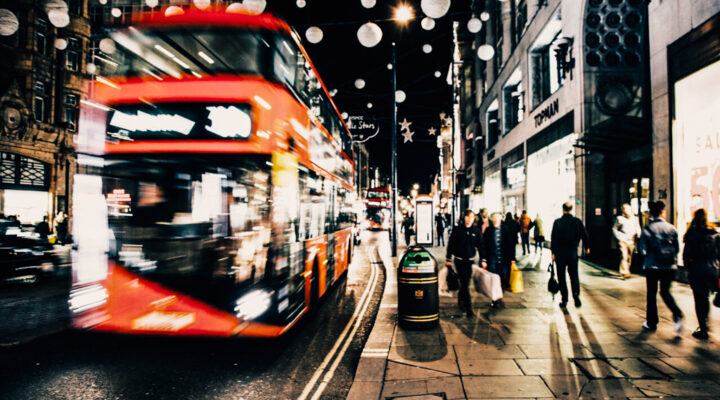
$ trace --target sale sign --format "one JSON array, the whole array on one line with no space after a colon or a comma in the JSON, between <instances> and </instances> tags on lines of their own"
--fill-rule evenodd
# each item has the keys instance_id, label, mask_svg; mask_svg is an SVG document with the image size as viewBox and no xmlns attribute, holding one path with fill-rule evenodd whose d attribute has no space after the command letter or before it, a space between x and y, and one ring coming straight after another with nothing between
<instances>
[{"instance_id":1,"label":"sale sign","mask_svg":"<svg viewBox=\"0 0 720 400\"><path fill-rule=\"evenodd\" d=\"M702 69L675 83L675 119L673 123L673 134L674 172L677 206L678 226L682 232L692 218L693 212L702 207L707 211L709 221L720 221L720 95L720 60Z\"/></svg>"}]
</instances>

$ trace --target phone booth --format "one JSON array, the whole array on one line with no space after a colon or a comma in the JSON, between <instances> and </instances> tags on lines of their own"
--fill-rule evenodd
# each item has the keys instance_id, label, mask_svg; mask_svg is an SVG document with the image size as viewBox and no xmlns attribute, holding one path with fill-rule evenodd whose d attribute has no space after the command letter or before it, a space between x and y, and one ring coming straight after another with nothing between
<instances>
[{"instance_id":1,"label":"phone booth","mask_svg":"<svg viewBox=\"0 0 720 400\"><path fill-rule=\"evenodd\" d=\"M429 195L418 195L415 200L416 204L415 217L416 244L423 245L432 246L434 239L433 235L434 229L433 198Z\"/></svg>"}]
</instances>

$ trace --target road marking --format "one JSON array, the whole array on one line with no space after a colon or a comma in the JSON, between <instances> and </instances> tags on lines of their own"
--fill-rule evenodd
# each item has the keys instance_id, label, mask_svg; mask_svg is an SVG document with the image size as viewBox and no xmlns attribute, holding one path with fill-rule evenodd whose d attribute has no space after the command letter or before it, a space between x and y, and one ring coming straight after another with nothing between
<instances>
[{"instance_id":1,"label":"road marking","mask_svg":"<svg viewBox=\"0 0 720 400\"><path fill-rule=\"evenodd\" d=\"M374 293L377 282L379 273L377 270L377 266L374 265L373 272L375 272L375 276L372 280L372 287L370 290L370 294L365 301L362 310L355 323L352 331L348 338L345 342L342 349L338 354L330 368L325 374L315 393L310 400L315 400L319 399L328 384L334 375L334 373L347 350L361 324L363 318L369 306L372 293Z\"/></svg>"},{"instance_id":2,"label":"road marking","mask_svg":"<svg viewBox=\"0 0 720 400\"><path fill-rule=\"evenodd\" d=\"M307 384L297 400L304 400L308 397L328 365L333 359L352 327L352 332L350 339L354 336L361 321L373 292L376 285L379 273L376 265L371 263L372 266L370 279L352 316L319 367L318 367L310 380ZM318 388L312 398L315 399L320 396L325 387L324 380ZM344 345L338 358L340 360L348 348ZM328 373L335 370L337 363L333 363ZM352 340L347 340L348 344Z\"/></svg>"}]
</instances>

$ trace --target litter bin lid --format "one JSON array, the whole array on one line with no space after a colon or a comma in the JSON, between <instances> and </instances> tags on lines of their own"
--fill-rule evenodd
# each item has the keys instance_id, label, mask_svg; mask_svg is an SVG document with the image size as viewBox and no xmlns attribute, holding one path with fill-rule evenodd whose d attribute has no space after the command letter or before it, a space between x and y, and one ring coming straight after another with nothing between
<instances>
[{"instance_id":1,"label":"litter bin lid","mask_svg":"<svg viewBox=\"0 0 720 400\"><path fill-rule=\"evenodd\" d=\"M436 262L430 253L424 249L410 249L402 258L400 267L402 273L432 273L436 271Z\"/></svg>"}]
</instances>

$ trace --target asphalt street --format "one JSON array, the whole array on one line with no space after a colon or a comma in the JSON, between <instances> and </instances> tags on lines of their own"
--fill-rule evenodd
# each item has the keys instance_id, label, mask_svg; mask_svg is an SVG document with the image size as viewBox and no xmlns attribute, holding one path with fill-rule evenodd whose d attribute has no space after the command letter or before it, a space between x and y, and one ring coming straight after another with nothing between
<instances>
[{"instance_id":1,"label":"asphalt street","mask_svg":"<svg viewBox=\"0 0 720 400\"><path fill-rule=\"evenodd\" d=\"M376 247L388 245L387 232L364 232L362 245L357 247L347 278L339 282L314 314L308 316L283 338L272 340L250 340L202 338L147 337L67 331L37 338L26 343L0 348L0 399L299 399L344 399L349 391L362 350L375 318L385 278L383 269L376 259ZM369 299L365 308L361 301L366 291ZM354 315L360 322L351 325Z\"/></svg>"}]
</instances>

